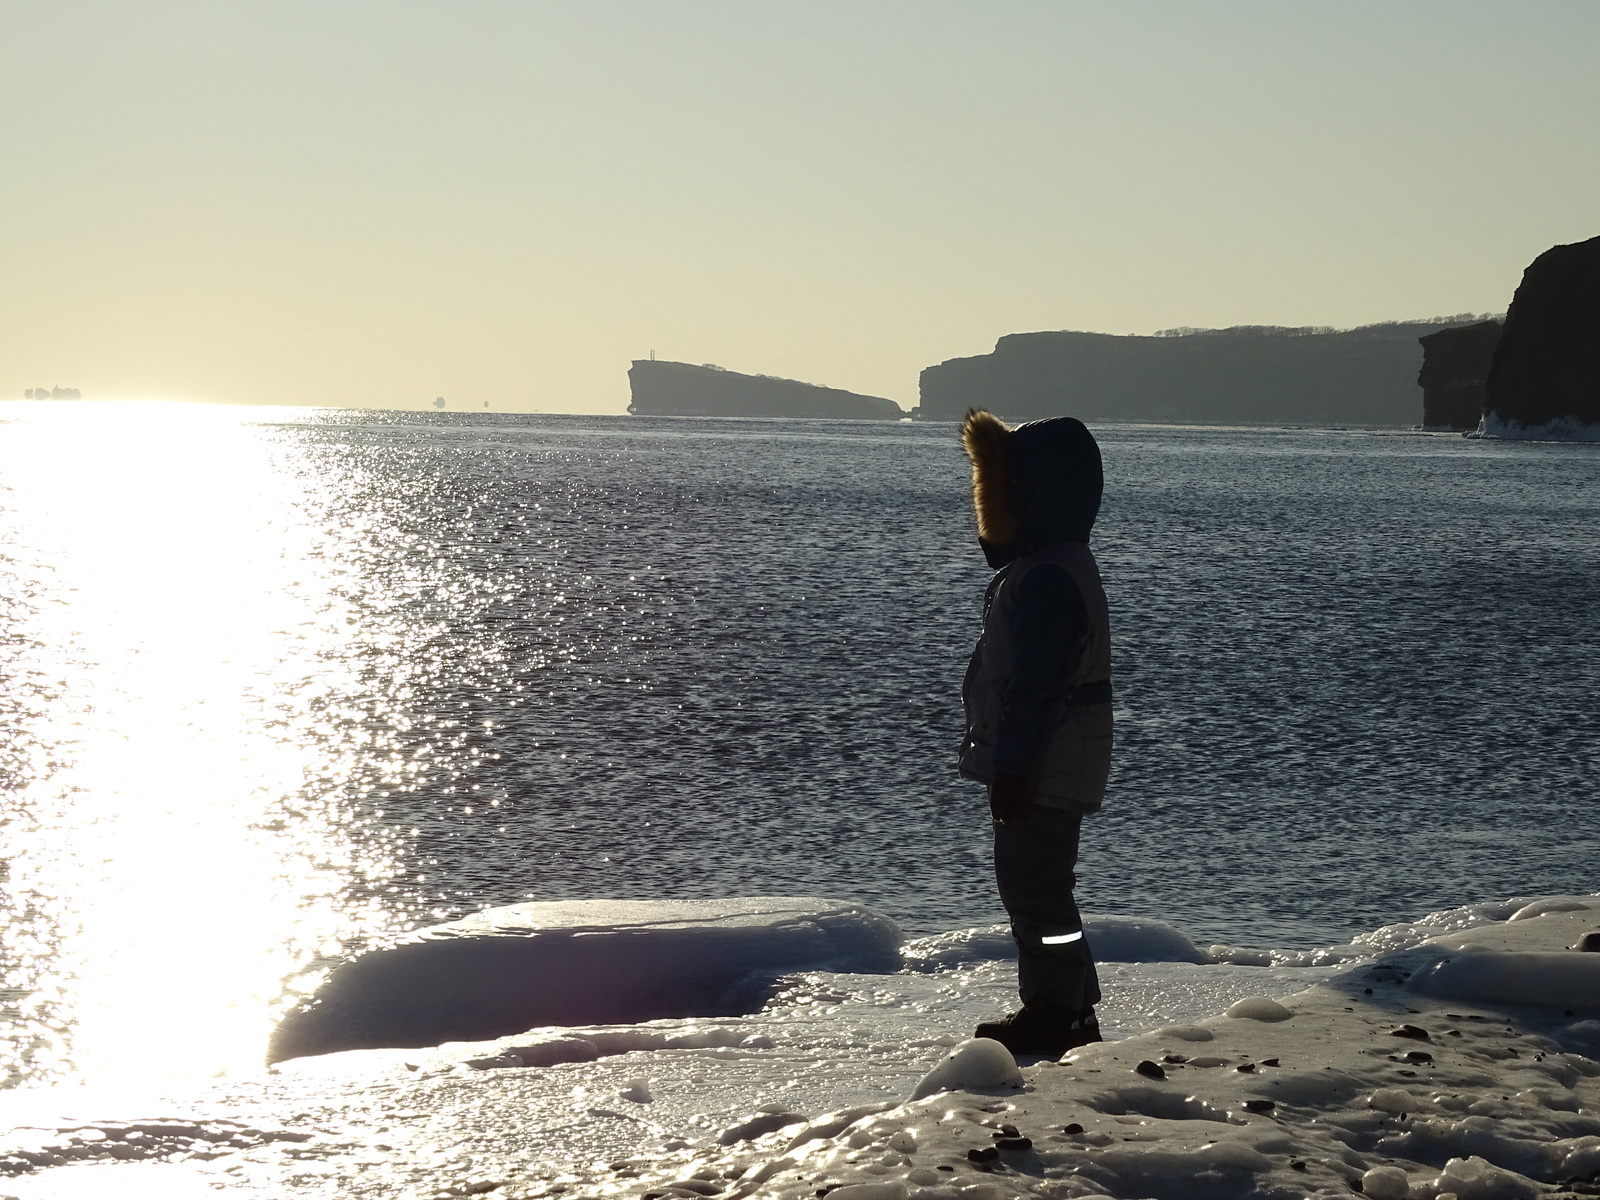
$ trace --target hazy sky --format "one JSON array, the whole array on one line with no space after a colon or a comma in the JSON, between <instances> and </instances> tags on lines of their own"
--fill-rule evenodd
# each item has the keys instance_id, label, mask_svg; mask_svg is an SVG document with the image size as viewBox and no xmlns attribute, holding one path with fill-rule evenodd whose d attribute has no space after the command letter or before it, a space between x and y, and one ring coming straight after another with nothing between
<instances>
[{"instance_id":1,"label":"hazy sky","mask_svg":"<svg viewBox=\"0 0 1600 1200\"><path fill-rule=\"evenodd\" d=\"M1393 318L1503 309L1527 261L1550 245L1600 233L1600 3L1023 2L983 0L445 2L0 0L0 399L59 382L93 397L130 396L249 402L475 407L621 412L629 359L649 355L800 378L915 402L918 370L944 358L986 352L1006 332L1067 328L1120 332L1247 323L1350 325Z\"/></svg>"}]
</instances>

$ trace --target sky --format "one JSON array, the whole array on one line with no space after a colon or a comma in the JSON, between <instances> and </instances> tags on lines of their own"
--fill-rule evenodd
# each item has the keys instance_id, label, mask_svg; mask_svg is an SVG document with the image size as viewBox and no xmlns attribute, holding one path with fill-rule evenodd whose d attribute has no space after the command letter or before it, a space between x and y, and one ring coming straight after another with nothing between
<instances>
[{"instance_id":1,"label":"sky","mask_svg":"<svg viewBox=\"0 0 1600 1200\"><path fill-rule=\"evenodd\" d=\"M419 408L623 412L629 360L650 356L792 377L915 403L919 370L944 359L987 352L1006 333L1052 328L1140 334L1177 326L1334 325L1504 309L1528 261L1551 245L1600 236L1600 3L1579 2L1054 2L910 0L522 0L0 1L0 400L59 383L94 397Z\"/></svg>"}]
</instances>

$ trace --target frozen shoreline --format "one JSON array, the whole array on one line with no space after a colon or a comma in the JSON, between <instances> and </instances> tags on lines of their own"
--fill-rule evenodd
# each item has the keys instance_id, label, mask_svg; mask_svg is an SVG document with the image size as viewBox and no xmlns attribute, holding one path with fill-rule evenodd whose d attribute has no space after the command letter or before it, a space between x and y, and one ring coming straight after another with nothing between
<instances>
[{"instance_id":1,"label":"frozen shoreline","mask_svg":"<svg viewBox=\"0 0 1600 1200\"><path fill-rule=\"evenodd\" d=\"M1493 950L1548 953L1600 1002L1599 957L1561 949L1600 924L1600 898L1546 901L1550 914L1500 924L1518 904L1471 906L1370 934L1349 946L1301 956L1212 948L1229 963L1150 962L1107 965L1107 1030L1128 1036L1025 1071L1026 1091L950 1092L902 1105L920 1077L980 1018L1009 1005L1013 971L992 931L969 931L911 943L913 969L890 975L796 974L761 1012L746 1017L535 1031L515 1037L408 1051L356 1051L283 1063L277 1070L163 1100L44 1090L5 1096L0 1113L16 1124L0 1196L69 1196L148 1183L154 1195L367 1196L810 1195L835 1185L871 1187L838 1200L997 1200L1006 1195L1155 1197L1350 1194L1350 1180L1391 1164L1405 1176L1374 1175L1366 1193L1421 1200L1452 1190L1461 1198L1533 1195L1529 1185L1460 1165L1437 1187L1449 1159L1475 1156L1540 1180L1588 1176L1600 1168L1600 1064L1574 1050L1600 1055L1600 1013L1431 997L1420 991L1467 964L1505 963ZM1214 1015L1248 996L1274 996L1295 1014L1280 1022ZM981 1164L967 1158L1008 1124L1033 1143ZM864 1105L883 1110L828 1133L820 1114ZM1429 1032L1426 1040L1390 1036L1407 1023ZM1161 1065L1165 1080L1135 1073L1143 1061ZM1250 1112L1244 1100L1273 1100L1272 1112ZM793 1145L806 1120L818 1135Z\"/></svg>"}]
</instances>

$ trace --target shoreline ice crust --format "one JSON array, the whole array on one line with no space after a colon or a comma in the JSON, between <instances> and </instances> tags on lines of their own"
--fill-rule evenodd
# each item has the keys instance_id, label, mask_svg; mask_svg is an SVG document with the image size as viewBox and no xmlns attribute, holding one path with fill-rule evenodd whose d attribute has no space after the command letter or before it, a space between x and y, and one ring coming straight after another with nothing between
<instances>
[{"instance_id":1,"label":"shoreline ice crust","mask_svg":"<svg viewBox=\"0 0 1600 1200\"><path fill-rule=\"evenodd\" d=\"M1352 941L1394 947L1360 961L1284 966L1178 961L1106 963L1103 1024L1118 1040L1078 1051L1062 1064L1024 1062L1018 1087L988 1049L973 1056L961 1040L974 1021L1013 1005L1014 974L996 930L978 930L908 943L905 970L894 974L792 973L761 1011L742 1018L527 1030L513 1037L419 1049L355 1051L287 1062L269 1074L145 1108L136 1115L158 1132L139 1143L125 1139L132 1115L45 1093L58 1112L13 1135L0 1169L32 1173L0 1184L23 1200L49 1197L54 1165L132 1159L183 1182L259 1197L452 1197L477 1193L506 1200L772 1196L792 1200L1004 1200L1008 1196L1158 1198L1351 1196L1356 1185L1381 1200L1472 1200L1597 1193L1600 1149L1600 1009L1551 1008L1542 977L1527 979L1512 1008L1429 994L1444 968L1480 980L1499 955L1545 955L1581 972L1600 957L1564 949L1600 923L1600 897L1559 897L1463 907ZM990 1074L932 1082L928 1074L963 1049Z\"/></svg>"},{"instance_id":2,"label":"shoreline ice crust","mask_svg":"<svg viewBox=\"0 0 1600 1200\"><path fill-rule=\"evenodd\" d=\"M275 1030L268 1050L268 1062L353 1049L430 1046L449 1040L491 1038L536 1026L628 1022L673 1017L735 1015L760 1005L758 974L826 965L841 970L896 970L901 933L892 921L861 904L807 897L752 897L726 900L646 901L600 900L528 903L488 909L461 920L423 929L401 940L338 965L317 990L310 1007L287 1016Z\"/></svg>"},{"instance_id":3,"label":"shoreline ice crust","mask_svg":"<svg viewBox=\"0 0 1600 1200\"><path fill-rule=\"evenodd\" d=\"M1519 907L1491 926L1461 912L1454 931L1371 962L1278 1002L1262 997L1239 1001L1222 1016L1092 1046L1025 1072L1021 1086L960 1086L862 1117L824 1139L802 1128L763 1157L711 1156L690 1176L728 1182L718 1192L732 1200L755 1194L793 1200L823 1194L842 1200L1003 1200L1011 1196L1157 1198L1348 1196L1355 1191L1383 1200L1529 1200L1540 1195L1600 1195L1600 1041L1600 957L1570 948L1600 923L1600 900L1562 896ZM1490 1006L1458 1003L1462 992L1494 995ZM1591 990L1560 992L1557 982L1584 979ZM1588 1005L1564 1007L1575 994Z\"/></svg>"}]
</instances>

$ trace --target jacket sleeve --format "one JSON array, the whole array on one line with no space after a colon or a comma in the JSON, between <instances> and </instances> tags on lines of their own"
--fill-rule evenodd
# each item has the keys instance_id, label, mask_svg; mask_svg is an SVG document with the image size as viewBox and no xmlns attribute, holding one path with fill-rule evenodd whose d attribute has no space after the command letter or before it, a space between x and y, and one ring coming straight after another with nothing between
<instances>
[{"instance_id":1,"label":"jacket sleeve","mask_svg":"<svg viewBox=\"0 0 1600 1200\"><path fill-rule=\"evenodd\" d=\"M1033 567L1019 582L1013 606L1014 660L1013 674L1003 693L1002 710L991 760L996 771L1026 777L1052 706L1064 693L1064 682L1079 665L1087 643L1087 614L1076 584L1065 570L1050 562Z\"/></svg>"}]
</instances>

